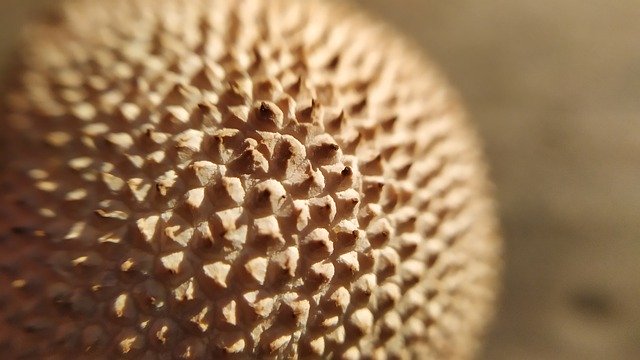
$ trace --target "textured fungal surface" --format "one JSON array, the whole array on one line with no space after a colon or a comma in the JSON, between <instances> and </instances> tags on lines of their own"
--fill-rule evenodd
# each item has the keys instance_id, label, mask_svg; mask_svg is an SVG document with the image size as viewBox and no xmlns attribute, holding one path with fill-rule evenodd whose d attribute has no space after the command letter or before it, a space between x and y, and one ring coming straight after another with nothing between
<instances>
[{"instance_id":1,"label":"textured fungal surface","mask_svg":"<svg viewBox=\"0 0 640 360\"><path fill-rule=\"evenodd\" d=\"M4 358L247 358L465 358L472 355L493 303L499 243L480 150L455 96L428 62L392 31L352 9L329 2L267 0L82 0L67 2L57 17L30 28L18 84L7 96L8 110L2 117L6 162L0 180L0 352Z\"/></svg>"}]
</instances>

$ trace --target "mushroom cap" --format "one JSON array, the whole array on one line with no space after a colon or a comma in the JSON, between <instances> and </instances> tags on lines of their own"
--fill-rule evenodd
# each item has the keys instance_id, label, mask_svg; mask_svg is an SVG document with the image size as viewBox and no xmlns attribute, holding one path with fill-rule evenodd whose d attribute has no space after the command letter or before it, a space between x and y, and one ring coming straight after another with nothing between
<instances>
[{"instance_id":1,"label":"mushroom cap","mask_svg":"<svg viewBox=\"0 0 640 360\"><path fill-rule=\"evenodd\" d=\"M64 3L55 18L29 27L18 83L7 96L8 110L2 117L6 159L0 181L0 348L5 357L90 358L345 358L466 358L472 355L492 309L499 266L500 242L481 149L454 91L418 50L395 32L351 7L330 2L278 0L77 0Z\"/></svg>"}]
</instances>

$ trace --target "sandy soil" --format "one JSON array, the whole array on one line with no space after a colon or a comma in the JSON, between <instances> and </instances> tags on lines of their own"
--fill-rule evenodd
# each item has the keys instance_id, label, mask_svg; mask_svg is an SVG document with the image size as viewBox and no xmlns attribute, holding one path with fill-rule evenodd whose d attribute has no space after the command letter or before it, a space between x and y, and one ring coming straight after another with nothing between
<instances>
[{"instance_id":1,"label":"sandy soil","mask_svg":"<svg viewBox=\"0 0 640 360\"><path fill-rule=\"evenodd\" d=\"M441 66L461 92L485 141L500 201L507 253L503 299L495 324L486 343L483 359L640 359L640 192L640 3L636 0L548 0L526 1L490 0L355 0L415 38ZM0 0L0 66L6 64L20 23L33 11L54 0Z\"/></svg>"}]
</instances>

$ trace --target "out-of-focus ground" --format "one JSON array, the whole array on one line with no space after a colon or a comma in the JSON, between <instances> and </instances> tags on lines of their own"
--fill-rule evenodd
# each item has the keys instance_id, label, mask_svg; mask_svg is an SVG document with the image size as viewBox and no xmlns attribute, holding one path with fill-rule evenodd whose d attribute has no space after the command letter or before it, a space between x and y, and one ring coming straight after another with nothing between
<instances>
[{"instance_id":1,"label":"out-of-focus ground","mask_svg":"<svg viewBox=\"0 0 640 360\"><path fill-rule=\"evenodd\" d=\"M506 242L506 266L502 303L486 344L482 359L640 359L640 2L636 0L547 0L525 1L495 0L354 0L416 39L440 65L463 95L485 142L495 181ZM0 0L0 66L6 65L20 25L27 16L53 0Z\"/></svg>"}]
</instances>

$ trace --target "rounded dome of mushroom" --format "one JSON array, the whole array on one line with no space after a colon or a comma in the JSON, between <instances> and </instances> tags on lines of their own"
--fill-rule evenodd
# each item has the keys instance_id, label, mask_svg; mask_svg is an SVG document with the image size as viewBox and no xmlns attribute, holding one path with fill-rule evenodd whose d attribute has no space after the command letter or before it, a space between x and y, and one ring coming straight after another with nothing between
<instances>
[{"instance_id":1,"label":"rounded dome of mushroom","mask_svg":"<svg viewBox=\"0 0 640 360\"><path fill-rule=\"evenodd\" d=\"M330 2L279 0L78 0L65 2L55 19L30 26L18 83L7 96L8 110L2 117L5 161L0 178L0 353L8 357L89 358L329 358L465 358L472 354L493 305L500 245L481 149L454 92L420 52L394 32L350 7Z\"/></svg>"}]
</instances>

